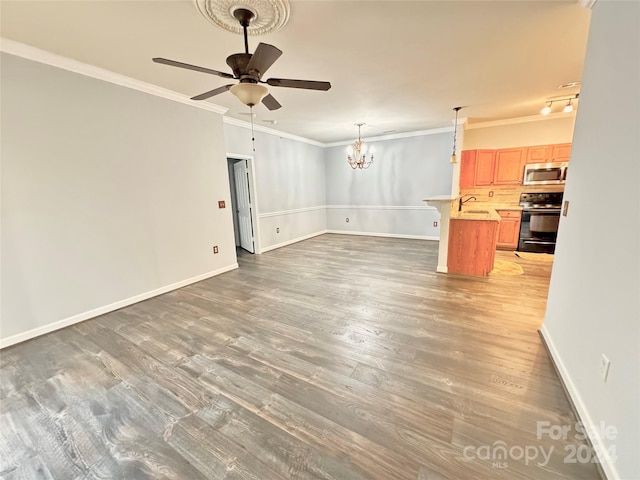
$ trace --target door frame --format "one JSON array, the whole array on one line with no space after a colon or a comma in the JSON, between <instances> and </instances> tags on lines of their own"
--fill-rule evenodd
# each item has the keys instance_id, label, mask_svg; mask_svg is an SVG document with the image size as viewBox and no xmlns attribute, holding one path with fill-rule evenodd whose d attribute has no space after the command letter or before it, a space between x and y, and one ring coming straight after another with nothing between
<instances>
[{"instance_id":1,"label":"door frame","mask_svg":"<svg viewBox=\"0 0 640 480\"><path fill-rule=\"evenodd\" d=\"M255 254L261 254L260 229L258 211L258 198L256 186L254 162L254 155L251 155L232 153L227 152L226 155L227 160L247 160L247 169L249 173L248 180L249 193L251 202L251 220L253 229L254 243L254 248Z\"/></svg>"}]
</instances>

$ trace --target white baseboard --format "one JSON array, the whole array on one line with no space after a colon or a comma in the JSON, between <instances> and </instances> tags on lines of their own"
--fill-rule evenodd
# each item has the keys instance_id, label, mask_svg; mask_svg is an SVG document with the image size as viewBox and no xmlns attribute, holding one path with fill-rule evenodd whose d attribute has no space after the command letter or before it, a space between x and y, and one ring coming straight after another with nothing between
<instances>
[{"instance_id":1,"label":"white baseboard","mask_svg":"<svg viewBox=\"0 0 640 480\"><path fill-rule=\"evenodd\" d=\"M608 453L607 447L602 440L599 433L600 431L594 423L578 390L573 382L569 373L558 351L553 342L545 325L541 325L540 332L546 344L550 354L567 392L578 414L580 420L583 424L588 435L590 441L595 450L603 453L599 458L601 467L608 480L621 480L621 479Z\"/></svg>"},{"instance_id":2,"label":"white baseboard","mask_svg":"<svg viewBox=\"0 0 640 480\"><path fill-rule=\"evenodd\" d=\"M351 235L370 236L392 238L413 239L435 241L439 241L439 237L433 236L410 235L368 232L347 231L343 230L327 230L326 233L338 234Z\"/></svg>"},{"instance_id":3,"label":"white baseboard","mask_svg":"<svg viewBox=\"0 0 640 480\"><path fill-rule=\"evenodd\" d=\"M437 266L436 271L436 272L441 273L448 273L448 267L446 266Z\"/></svg>"},{"instance_id":4,"label":"white baseboard","mask_svg":"<svg viewBox=\"0 0 640 480\"><path fill-rule=\"evenodd\" d=\"M228 266L212 271L187 279L150 291L94 309L51 323L5 338L0 339L0 349L31 339L98 316L139 302L159 295L235 269L239 267L237 262Z\"/></svg>"},{"instance_id":5,"label":"white baseboard","mask_svg":"<svg viewBox=\"0 0 640 480\"><path fill-rule=\"evenodd\" d=\"M327 233L327 230L324 230L316 232L310 234L292 239L287 241L272 245L262 248L260 253L263 253L292 244L311 238Z\"/></svg>"}]
</instances>

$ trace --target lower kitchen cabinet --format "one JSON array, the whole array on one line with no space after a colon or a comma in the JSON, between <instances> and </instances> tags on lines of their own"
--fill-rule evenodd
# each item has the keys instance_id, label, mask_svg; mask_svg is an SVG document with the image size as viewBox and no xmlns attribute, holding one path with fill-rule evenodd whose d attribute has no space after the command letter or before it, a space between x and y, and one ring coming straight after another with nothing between
<instances>
[{"instance_id":1,"label":"lower kitchen cabinet","mask_svg":"<svg viewBox=\"0 0 640 480\"><path fill-rule=\"evenodd\" d=\"M522 211L517 210L497 210L497 212L501 218L496 245L496 249L509 250L516 250L518 246L519 235Z\"/></svg>"},{"instance_id":2,"label":"lower kitchen cabinet","mask_svg":"<svg viewBox=\"0 0 640 480\"><path fill-rule=\"evenodd\" d=\"M496 247L496 239L499 222L495 220L479 220L451 219L449 226L449 237L447 267L448 273L481 276L486 276L493 270Z\"/></svg>"}]
</instances>

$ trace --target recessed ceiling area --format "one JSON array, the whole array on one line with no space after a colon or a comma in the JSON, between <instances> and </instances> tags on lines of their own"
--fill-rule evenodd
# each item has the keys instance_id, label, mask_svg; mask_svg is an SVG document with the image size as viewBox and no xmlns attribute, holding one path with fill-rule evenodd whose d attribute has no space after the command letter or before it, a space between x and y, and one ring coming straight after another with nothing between
<instances>
[{"instance_id":1,"label":"recessed ceiling area","mask_svg":"<svg viewBox=\"0 0 640 480\"><path fill-rule=\"evenodd\" d=\"M355 123L364 123L362 137L376 136L392 130L398 133L452 126L454 106L464 106L459 115L473 122L537 115L548 97L578 92L580 88L558 90L559 85L581 80L591 10L573 1L512 1L291 1L289 22L278 31L262 36L249 36L249 49L252 53L259 42L275 45L284 52L265 76L332 82L332 87L328 92L269 87L270 93L284 106L271 112L263 104L254 108L256 123L277 122L278 130L326 143L353 139ZM0 2L1 36L190 96L227 84L227 79L153 63L150 58L163 57L227 72L226 57L244 50L242 35L220 29L202 17L193 1L4 1ZM228 91L207 101L230 109L226 115L246 121L249 109Z\"/></svg>"}]
</instances>

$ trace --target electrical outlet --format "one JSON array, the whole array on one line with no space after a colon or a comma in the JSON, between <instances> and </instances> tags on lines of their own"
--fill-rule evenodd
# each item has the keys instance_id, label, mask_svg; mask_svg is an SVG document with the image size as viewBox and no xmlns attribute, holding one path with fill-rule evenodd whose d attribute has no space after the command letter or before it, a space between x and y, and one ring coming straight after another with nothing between
<instances>
[{"instance_id":1,"label":"electrical outlet","mask_svg":"<svg viewBox=\"0 0 640 480\"><path fill-rule=\"evenodd\" d=\"M346 217L346 223L349 223L350 220L349 217Z\"/></svg>"},{"instance_id":2,"label":"electrical outlet","mask_svg":"<svg viewBox=\"0 0 640 480\"><path fill-rule=\"evenodd\" d=\"M218 246L213 246L213 252L214 254L218 254L219 252Z\"/></svg>"},{"instance_id":3,"label":"electrical outlet","mask_svg":"<svg viewBox=\"0 0 640 480\"><path fill-rule=\"evenodd\" d=\"M278 226L276 229L276 233L280 233L280 229Z\"/></svg>"},{"instance_id":4,"label":"electrical outlet","mask_svg":"<svg viewBox=\"0 0 640 480\"><path fill-rule=\"evenodd\" d=\"M608 375L610 365L610 361L606 355L602 354L600 362L600 375L603 382L606 382Z\"/></svg>"},{"instance_id":5,"label":"electrical outlet","mask_svg":"<svg viewBox=\"0 0 640 480\"><path fill-rule=\"evenodd\" d=\"M438 226L438 222L436 221L433 222L433 227L437 227Z\"/></svg>"}]
</instances>

